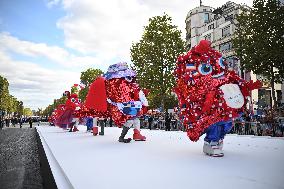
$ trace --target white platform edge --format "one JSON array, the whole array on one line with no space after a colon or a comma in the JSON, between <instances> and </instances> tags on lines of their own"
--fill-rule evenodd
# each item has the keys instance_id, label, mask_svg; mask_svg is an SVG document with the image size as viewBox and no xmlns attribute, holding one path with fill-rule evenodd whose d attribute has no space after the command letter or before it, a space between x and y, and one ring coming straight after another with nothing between
<instances>
[{"instance_id":1,"label":"white platform edge","mask_svg":"<svg viewBox=\"0 0 284 189\"><path fill-rule=\"evenodd\" d=\"M66 175L58 162L50 149L44 138L40 132L40 129L36 128L37 131L39 135L46 155L51 169L53 175L58 189L75 189Z\"/></svg>"}]
</instances>

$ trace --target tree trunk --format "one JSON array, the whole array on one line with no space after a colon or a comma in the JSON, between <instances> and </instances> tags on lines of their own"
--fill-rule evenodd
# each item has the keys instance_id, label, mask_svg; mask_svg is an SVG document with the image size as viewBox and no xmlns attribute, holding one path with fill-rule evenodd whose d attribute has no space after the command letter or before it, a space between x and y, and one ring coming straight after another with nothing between
<instances>
[{"instance_id":1,"label":"tree trunk","mask_svg":"<svg viewBox=\"0 0 284 189\"><path fill-rule=\"evenodd\" d=\"M273 107L277 108L277 105L275 92L275 88L274 84L275 80L273 69L273 67L272 65L270 69L271 73L271 82L270 80L271 88L271 93L272 97L271 108Z\"/></svg>"},{"instance_id":2,"label":"tree trunk","mask_svg":"<svg viewBox=\"0 0 284 189\"><path fill-rule=\"evenodd\" d=\"M165 110L165 103L164 96L165 98L164 94L162 94L161 99L161 104L162 112L166 111Z\"/></svg>"}]
</instances>

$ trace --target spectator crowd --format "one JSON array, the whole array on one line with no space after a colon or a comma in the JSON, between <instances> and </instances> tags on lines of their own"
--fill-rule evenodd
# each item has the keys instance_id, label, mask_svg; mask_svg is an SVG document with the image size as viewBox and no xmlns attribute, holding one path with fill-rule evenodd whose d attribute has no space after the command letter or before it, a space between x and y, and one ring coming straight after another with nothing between
<instances>
[{"instance_id":1,"label":"spectator crowd","mask_svg":"<svg viewBox=\"0 0 284 189\"><path fill-rule=\"evenodd\" d=\"M284 117L275 116L272 120L271 116L268 113L263 116L255 116L251 115L248 111L245 111L243 115L240 118L233 120L233 127L230 134L249 135L263 136L284 137ZM141 128L153 130L178 131L186 131L177 113L175 112L170 113L154 112L155 113L150 113L140 117ZM104 126L114 126L114 122L109 118L103 120Z\"/></svg>"}]
</instances>

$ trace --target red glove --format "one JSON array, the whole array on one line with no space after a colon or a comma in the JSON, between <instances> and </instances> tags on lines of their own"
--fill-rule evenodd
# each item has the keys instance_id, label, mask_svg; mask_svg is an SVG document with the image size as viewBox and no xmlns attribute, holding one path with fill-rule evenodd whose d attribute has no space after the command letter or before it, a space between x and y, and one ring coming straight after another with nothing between
<instances>
[{"instance_id":1,"label":"red glove","mask_svg":"<svg viewBox=\"0 0 284 189\"><path fill-rule=\"evenodd\" d=\"M258 80L256 82L250 81L248 84L248 88L251 90L258 89L262 87L262 82Z\"/></svg>"}]
</instances>

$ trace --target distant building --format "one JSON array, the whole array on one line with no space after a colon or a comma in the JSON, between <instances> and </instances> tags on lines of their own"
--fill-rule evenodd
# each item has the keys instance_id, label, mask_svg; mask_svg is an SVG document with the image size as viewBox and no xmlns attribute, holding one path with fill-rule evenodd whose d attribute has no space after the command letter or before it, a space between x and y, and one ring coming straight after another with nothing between
<instances>
[{"instance_id":1,"label":"distant building","mask_svg":"<svg viewBox=\"0 0 284 189\"><path fill-rule=\"evenodd\" d=\"M205 39L211 41L212 47L221 52L228 62L230 67L240 74L239 61L234 52L232 48L232 41L233 35L236 29L236 16L241 13L241 8L250 9L247 5L240 5L229 1L220 8L215 9L211 7L202 5L189 11L189 12L186 18L186 40L187 48L189 49L197 44L200 40Z\"/></svg>"},{"instance_id":2,"label":"distant building","mask_svg":"<svg viewBox=\"0 0 284 189\"><path fill-rule=\"evenodd\" d=\"M221 52L228 63L229 68L234 70L243 78L247 80L251 79L255 80L259 77L252 73L248 73L242 74L240 68L240 62L235 53L232 44L233 35L237 28L236 23L237 23L236 16L244 10L250 11L250 7L246 5L242 5L229 1L221 7L215 9L209 6L201 5L189 11L186 17L185 24L186 22L186 44L188 49L198 44L200 40L205 39L211 41L213 48ZM258 90L254 90L252 94L251 106L255 111L260 101L262 107L265 106L270 105L271 101L270 87L265 85L262 89ZM276 84L275 87L278 102L282 101L284 104L284 96L282 91L281 93L281 84Z\"/></svg>"}]
</instances>

